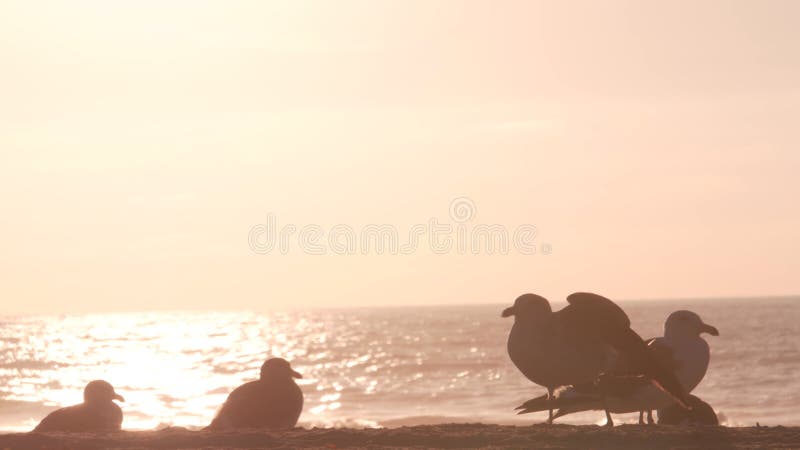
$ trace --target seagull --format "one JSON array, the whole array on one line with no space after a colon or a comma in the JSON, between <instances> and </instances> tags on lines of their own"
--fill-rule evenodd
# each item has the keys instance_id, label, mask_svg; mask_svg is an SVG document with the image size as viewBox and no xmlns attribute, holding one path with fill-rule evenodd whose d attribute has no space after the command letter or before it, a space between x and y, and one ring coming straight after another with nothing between
<instances>
[{"instance_id":1,"label":"seagull","mask_svg":"<svg viewBox=\"0 0 800 450\"><path fill-rule=\"evenodd\" d=\"M281 358L270 358L261 366L260 380L247 383L236 388L229 396L214 420L206 429L215 430L246 428L290 429L295 426L302 411L303 403L303 394L293 378L302 378L301 374L293 370L288 362Z\"/></svg>"},{"instance_id":2,"label":"seagull","mask_svg":"<svg viewBox=\"0 0 800 450\"><path fill-rule=\"evenodd\" d=\"M688 411L678 407L674 404L658 410L658 423L670 425L720 425L716 414L710 405L694 395L689 395L689 400L692 410Z\"/></svg>"},{"instance_id":3,"label":"seagull","mask_svg":"<svg viewBox=\"0 0 800 450\"><path fill-rule=\"evenodd\" d=\"M120 431L123 415L121 408L112 400L124 401L123 397L116 393L112 385L102 379L89 382L84 389L84 403L59 409L49 414L35 427L34 432L84 432L107 431Z\"/></svg>"},{"instance_id":4,"label":"seagull","mask_svg":"<svg viewBox=\"0 0 800 450\"><path fill-rule=\"evenodd\" d=\"M503 311L502 317L514 316L514 323L509 334L507 347L510 358L517 368L531 381L547 389L542 410L549 410L548 423L553 422L554 391L561 386L591 383L610 366L618 354L629 362L632 371L647 381L666 391L680 403L685 405L685 392L672 372L661 365L653 356L640 336L631 329L629 319L623 310L612 301L599 295L588 293L574 293L567 297L568 306L554 313L546 298L533 294L524 294L516 299L513 306ZM520 414L533 411L526 410L527 403L517 408L523 410Z\"/></svg>"},{"instance_id":5,"label":"seagull","mask_svg":"<svg viewBox=\"0 0 800 450\"><path fill-rule=\"evenodd\" d=\"M605 410L608 425L614 425L610 413L619 413L640 412L640 424L642 420L642 412L669 406L677 396L671 396L647 382L646 378L639 375L626 355L621 355L614 363L613 367L593 382L561 387L552 398L545 399L541 397L530 400L521 406L521 414L548 409L554 404L559 408L553 419L572 413L590 410ZM664 336L649 340L647 346L648 351L655 360L674 374L684 392L688 393L698 385L705 375L710 359L709 344L699 335L704 332L718 337L719 333L716 328L703 322L699 315L693 312L683 310L674 312L666 320ZM691 404L687 396L684 406Z\"/></svg>"},{"instance_id":6,"label":"seagull","mask_svg":"<svg viewBox=\"0 0 800 450\"><path fill-rule=\"evenodd\" d=\"M691 392L705 376L710 360L710 349L707 343L700 335L706 333L717 337L719 333L715 327L705 324L698 314L690 311L683 310L672 313L667 319L664 326L664 337L654 338L647 341L648 345L654 347L656 351L671 352L673 348L680 346L683 350L682 354L685 360L694 361L693 365L696 370L692 371L687 364L682 373L677 374L687 392ZM647 409L647 424L653 424L652 409ZM643 424L644 411L640 411L639 423ZM695 399L701 403L707 405L695 396L689 398L695 403ZM677 370L681 370L680 365Z\"/></svg>"}]
</instances>

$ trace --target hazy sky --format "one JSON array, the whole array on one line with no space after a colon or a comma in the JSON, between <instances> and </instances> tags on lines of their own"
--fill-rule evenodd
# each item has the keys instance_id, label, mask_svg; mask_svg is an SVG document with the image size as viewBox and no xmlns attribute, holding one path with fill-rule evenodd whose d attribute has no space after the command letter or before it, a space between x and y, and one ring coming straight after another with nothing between
<instances>
[{"instance_id":1,"label":"hazy sky","mask_svg":"<svg viewBox=\"0 0 800 450\"><path fill-rule=\"evenodd\" d=\"M172 309L262 309L315 306L506 302L528 290L557 300L576 290L590 290L615 298L781 295L799 293L800 255L800 151L800 1L557 2L377 1L280 2L116 1L59 2L1 1L0 15L0 313ZM469 197L477 211L467 224L536 225L537 254L436 254L423 245L411 255L309 255L295 245L287 253L255 254L248 244L249 230L273 213L279 225L348 225L358 231L368 224L393 224L403 240L413 223L448 222L452 199Z\"/></svg>"}]
</instances>

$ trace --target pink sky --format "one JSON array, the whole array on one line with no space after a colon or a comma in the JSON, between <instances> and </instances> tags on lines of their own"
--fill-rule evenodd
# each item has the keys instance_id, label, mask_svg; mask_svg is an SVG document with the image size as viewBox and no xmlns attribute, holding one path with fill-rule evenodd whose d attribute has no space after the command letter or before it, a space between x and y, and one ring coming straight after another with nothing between
<instances>
[{"instance_id":1,"label":"pink sky","mask_svg":"<svg viewBox=\"0 0 800 450\"><path fill-rule=\"evenodd\" d=\"M13 1L0 4L0 190L0 281L1 314L164 309L262 309L321 306L507 302L528 290L557 300L576 290L591 290L617 299L678 297L790 295L798 294L800 127L800 3L796 2L461 2L107 2L98 0L47 4ZM536 243L552 246L550 255L435 254L424 248L410 255L308 255L297 249L286 254L257 255L248 247L248 231L272 212L281 224L351 225L393 224L404 236L410 226L435 217L446 222L451 200L465 195L478 209L472 224L536 225Z\"/></svg>"}]
</instances>

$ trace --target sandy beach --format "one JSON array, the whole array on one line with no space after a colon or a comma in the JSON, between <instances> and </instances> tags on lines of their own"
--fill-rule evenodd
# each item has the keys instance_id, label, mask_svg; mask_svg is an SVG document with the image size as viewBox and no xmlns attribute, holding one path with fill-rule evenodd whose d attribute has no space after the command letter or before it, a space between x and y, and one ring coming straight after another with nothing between
<instances>
[{"instance_id":1,"label":"sandy beach","mask_svg":"<svg viewBox=\"0 0 800 450\"><path fill-rule=\"evenodd\" d=\"M523 427L477 424L448 424L382 429L296 429L282 432L250 431L215 433L174 428L157 431L143 431L102 434L42 434L26 433L0 435L0 449L7 449L202 449L240 448L245 449L278 448L494 448L542 448L551 449L574 448L722 448L739 449L762 448L800 448L800 427L684 427L624 425L609 429L600 426L538 425Z\"/></svg>"}]
</instances>

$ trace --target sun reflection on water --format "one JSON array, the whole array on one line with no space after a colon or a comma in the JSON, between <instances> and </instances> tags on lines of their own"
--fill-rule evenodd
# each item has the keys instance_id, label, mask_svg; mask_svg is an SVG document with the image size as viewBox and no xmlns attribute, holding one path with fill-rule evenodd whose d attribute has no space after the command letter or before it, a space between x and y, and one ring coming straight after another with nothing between
<instances>
[{"instance_id":1,"label":"sun reflection on water","mask_svg":"<svg viewBox=\"0 0 800 450\"><path fill-rule=\"evenodd\" d=\"M483 420L506 423L530 423L542 418L514 416L513 407L542 391L523 378L509 361L504 346L510 324L500 318L496 306L461 308L425 308L420 310L366 309L270 314L240 313L156 313L14 318L0 318L0 430L28 430L51 409L81 402L83 386L92 379L107 379L124 397L125 429L151 429L162 426L202 427L208 424L231 390L243 382L257 379L262 362L269 356L286 357L303 376L298 382L305 395L305 406L301 421L302 426L372 426L410 423L403 418L448 416L449 420ZM724 388L760 374L738 368L754 358L772 358L764 349L781 354L800 351L795 343L780 338L790 332L776 324L765 329L759 324L769 320L765 315L757 325L763 341L773 343L755 350L744 335L738 337L734 331L757 332L742 326L735 309L704 311L726 335L712 342L712 366L699 391L713 403L725 408L728 397ZM644 335L659 333L669 305L656 310L629 308ZM785 381L774 385L780 395L768 397L772 408L792 409L797 399L795 384ZM777 358L770 366L772 373L793 373L790 359ZM571 417L568 423L594 423L597 413ZM730 406L736 414L747 418L749 404L741 402ZM780 317L792 317L795 306Z\"/></svg>"}]
</instances>

